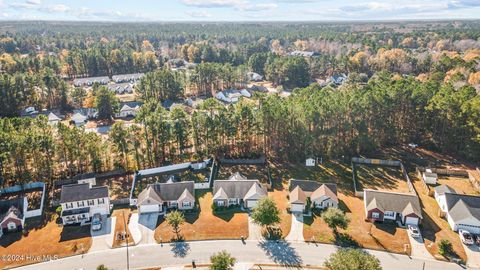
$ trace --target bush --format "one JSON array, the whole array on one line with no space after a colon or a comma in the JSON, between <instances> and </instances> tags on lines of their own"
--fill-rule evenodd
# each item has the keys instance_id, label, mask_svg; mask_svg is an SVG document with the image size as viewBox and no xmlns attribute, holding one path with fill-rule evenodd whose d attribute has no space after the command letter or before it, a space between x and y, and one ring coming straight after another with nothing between
<instances>
[{"instance_id":1,"label":"bush","mask_svg":"<svg viewBox=\"0 0 480 270\"><path fill-rule=\"evenodd\" d=\"M446 256L454 254L453 253L453 247L451 242L450 241L446 239L442 239L438 244L439 254L446 257Z\"/></svg>"}]
</instances>

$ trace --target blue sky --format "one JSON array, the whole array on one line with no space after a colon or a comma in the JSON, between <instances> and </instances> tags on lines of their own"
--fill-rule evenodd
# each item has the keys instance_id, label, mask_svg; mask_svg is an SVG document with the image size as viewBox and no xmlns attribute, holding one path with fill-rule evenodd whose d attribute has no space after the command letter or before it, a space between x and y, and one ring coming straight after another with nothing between
<instances>
[{"instance_id":1,"label":"blue sky","mask_svg":"<svg viewBox=\"0 0 480 270\"><path fill-rule=\"evenodd\" d=\"M0 20L34 20L117 21L280 21L295 21L314 20L318 21L331 20L386 20L409 19L441 19L445 18L462 19L480 19L480 0L386 0L382 1L356 0L0 0Z\"/></svg>"}]
</instances>

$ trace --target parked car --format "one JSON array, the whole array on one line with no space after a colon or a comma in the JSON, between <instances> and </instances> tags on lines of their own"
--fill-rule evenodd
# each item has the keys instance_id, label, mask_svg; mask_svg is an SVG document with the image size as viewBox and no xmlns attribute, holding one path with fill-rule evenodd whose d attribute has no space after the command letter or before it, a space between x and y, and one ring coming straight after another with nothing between
<instances>
[{"instance_id":1,"label":"parked car","mask_svg":"<svg viewBox=\"0 0 480 270\"><path fill-rule=\"evenodd\" d=\"M408 231L411 236L415 238L419 238L421 236L420 233L420 232L417 226L412 225L408 225Z\"/></svg>"},{"instance_id":2,"label":"parked car","mask_svg":"<svg viewBox=\"0 0 480 270\"><path fill-rule=\"evenodd\" d=\"M475 235L474 239L475 237L475 242L479 247L480 245L480 235Z\"/></svg>"},{"instance_id":3,"label":"parked car","mask_svg":"<svg viewBox=\"0 0 480 270\"><path fill-rule=\"evenodd\" d=\"M100 214L99 213L95 213L92 218L92 223L91 228L94 232L95 231L101 230L102 226L102 219Z\"/></svg>"},{"instance_id":4,"label":"parked car","mask_svg":"<svg viewBox=\"0 0 480 270\"><path fill-rule=\"evenodd\" d=\"M468 231L460 229L458 232L463 243L467 245L471 245L475 243L474 242L472 235Z\"/></svg>"}]
</instances>

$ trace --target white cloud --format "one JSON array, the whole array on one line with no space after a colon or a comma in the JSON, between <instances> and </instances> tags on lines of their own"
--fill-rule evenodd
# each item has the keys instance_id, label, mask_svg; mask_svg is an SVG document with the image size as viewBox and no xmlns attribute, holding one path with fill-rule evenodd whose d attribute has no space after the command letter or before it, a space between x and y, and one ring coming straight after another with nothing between
<instances>
[{"instance_id":1,"label":"white cloud","mask_svg":"<svg viewBox=\"0 0 480 270\"><path fill-rule=\"evenodd\" d=\"M27 0L26 3L30 5L41 5L42 1L40 0Z\"/></svg>"},{"instance_id":2,"label":"white cloud","mask_svg":"<svg viewBox=\"0 0 480 270\"><path fill-rule=\"evenodd\" d=\"M70 7L63 4L56 4L58 5L51 6L46 8L46 11L53 13L64 13L70 11L71 9Z\"/></svg>"},{"instance_id":3,"label":"white cloud","mask_svg":"<svg viewBox=\"0 0 480 270\"><path fill-rule=\"evenodd\" d=\"M247 4L250 2L243 0L182 0L182 3L186 5L191 6L206 8L212 8L231 7L238 7L238 6Z\"/></svg>"},{"instance_id":4,"label":"white cloud","mask_svg":"<svg viewBox=\"0 0 480 270\"><path fill-rule=\"evenodd\" d=\"M212 16L211 14L205 11L187 11L186 14L193 18L211 18Z\"/></svg>"}]
</instances>

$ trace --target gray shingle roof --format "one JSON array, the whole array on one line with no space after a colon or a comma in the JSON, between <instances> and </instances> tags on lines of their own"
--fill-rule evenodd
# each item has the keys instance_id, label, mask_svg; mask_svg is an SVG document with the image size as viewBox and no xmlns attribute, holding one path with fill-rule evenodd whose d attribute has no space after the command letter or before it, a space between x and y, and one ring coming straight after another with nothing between
<instances>
[{"instance_id":1,"label":"gray shingle roof","mask_svg":"<svg viewBox=\"0 0 480 270\"><path fill-rule=\"evenodd\" d=\"M451 217L455 222L460 221L464 219L469 217L473 217L480 221L480 196L462 195L461 194L445 193L445 195L448 212Z\"/></svg>"},{"instance_id":2,"label":"gray shingle roof","mask_svg":"<svg viewBox=\"0 0 480 270\"><path fill-rule=\"evenodd\" d=\"M393 211L398 213L402 213L403 216L413 213L422 219L422 214L419 199L416 195L412 194L402 193L389 192L373 190L366 189L364 192L364 198L366 206L367 211L377 208L382 211Z\"/></svg>"},{"instance_id":3,"label":"gray shingle roof","mask_svg":"<svg viewBox=\"0 0 480 270\"><path fill-rule=\"evenodd\" d=\"M24 202L24 198L22 197L21 197L13 199L5 200L0 201L0 223L8 216L12 216L17 218L22 220L23 216Z\"/></svg>"},{"instance_id":4,"label":"gray shingle roof","mask_svg":"<svg viewBox=\"0 0 480 270\"><path fill-rule=\"evenodd\" d=\"M267 195L266 189L260 184L258 180L237 180L233 181L229 180L217 180L214 182L213 193L214 197L221 188L229 198L244 198L249 192L253 185L258 185L256 190L258 194L262 196Z\"/></svg>"},{"instance_id":5,"label":"gray shingle roof","mask_svg":"<svg viewBox=\"0 0 480 270\"><path fill-rule=\"evenodd\" d=\"M87 182L83 184L78 184L66 185L62 186L61 194L60 203L72 202L85 200L103 198L108 198L109 196L108 191L108 187L104 186L94 187L90 188L90 186Z\"/></svg>"},{"instance_id":6,"label":"gray shingle roof","mask_svg":"<svg viewBox=\"0 0 480 270\"><path fill-rule=\"evenodd\" d=\"M309 193L314 191L318 189L321 185L325 184L333 193L337 194L337 185L333 183L323 183L315 181L307 180L291 179L290 182L289 187L289 191L292 191L296 186L300 186L301 189L305 192Z\"/></svg>"},{"instance_id":7,"label":"gray shingle roof","mask_svg":"<svg viewBox=\"0 0 480 270\"><path fill-rule=\"evenodd\" d=\"M184 181L186 182L164 183L156 183L151 185L140 193L137 200L137 204L140 204L151 199L158 201L159 198L162 201L177 201L182 197L188 197L192 198L194 194L194 181ZM192 196L192 197L184 195L186 189Z\"/></svg>"},{"instance_id":8,"label":"gray shingle roof","mask_svg":"<svg viewBox=\"0 0 480 270\"><path fill-rule=\"evenodd\" d=\"M441 195L447 193L454 193L455 195L456 191L454 189L447 185L441 185L434 188L434 189L437 194Z\"/></svg>"}]
</instances>

